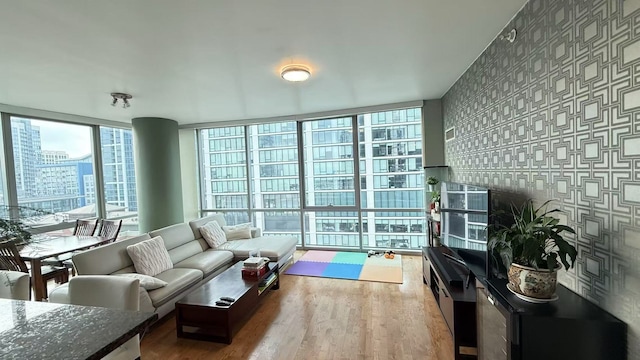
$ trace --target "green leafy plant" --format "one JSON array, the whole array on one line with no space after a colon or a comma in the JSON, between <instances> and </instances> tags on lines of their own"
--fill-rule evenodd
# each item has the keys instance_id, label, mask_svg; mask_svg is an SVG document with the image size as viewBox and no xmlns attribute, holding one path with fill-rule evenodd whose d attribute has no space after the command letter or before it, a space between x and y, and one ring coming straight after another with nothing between
<instances>
[{"instance_id":1,"label":"green leafy plant","mask_svg":"<svg viewBox=\"0 0 640 360\"><path fill-rule=\"evenodd\" d=\"M32 235L29 230L30 226L26 224L23 219L34 219L49 214L42 210L21 206L5 206L0 206L0 241L13 241L18 245L30 243L32 239ZM10 215L13 213L18 218L13 220Z\"/></svg>"},{"instance_id":2,"label":"green leafy plant","mask_svg":"<svg viewBox=\"0 0 640 360\"><path fill-rule=\"evenodd\" d=\"M512 262L518 264L539 269L543 268L553 270L558 266L558 262L562 263L567 270L574 266L577 255L575 247L562 238L561 233L566 232L575 234L574 230L568 226L559 224L559 220L549 215L555 212L559 212L559 209L547 210L547 206L551 200L547 201L537 208L533 205L533 199L528 199L520 209L511 204L511 213L513 224L509 227L502 225L494 227L489 227L489 238L488 247L493 257L499 256L504 266L508 269Z\"/></svg>"},{"instance_id":3,"label":"green leafy plant","mask_svg":"<svg viewBox=\"0 0 640 360\"><path fill-rule=\"evenodd\" d=\"M440 202L441 196L440 191L436 190L433 190L431 194L431 201L435 203L436 202Z\"/></svg>"},{"instance_id":4,"label":"green leafy plant","mask_svg":"<svg viewBox=\"0 0 640 360\"><path fill-rule=\"evenodd\" d=\"M436 177L432 176L429 176L427 179L427 184L430 185L436 185L440 182L439 181Z\"/></svg>"}]
</instances>

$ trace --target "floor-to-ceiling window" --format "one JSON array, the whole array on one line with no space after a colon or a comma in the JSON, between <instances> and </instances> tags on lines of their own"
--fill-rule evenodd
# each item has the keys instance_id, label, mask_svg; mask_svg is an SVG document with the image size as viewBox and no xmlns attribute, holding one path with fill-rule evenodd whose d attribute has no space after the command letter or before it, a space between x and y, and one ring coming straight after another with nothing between
<instances>
[{"instance_id":1,"label":"floor-to-ceiling window","mask_svg":"<svg viewBox=\"0 0 640 360\"><path fill-rule=\"evenodd\" d=\"M4 205L0 217L20 219L35 233L54 231L63 234L70 233L77 219L97 218L124 219L121 235L128 236L137 234L137 204L131 129L107 127L7 114L0 114L2 149L0 156L2 171L0 175L0 205Z\"/></svg>"},{"instance_id":2,"label":"floor-to-ceiling window","mask_svg":"<svg viewBox=\"0 0 640 360\"><path fill-rule=\"evenodd\" d=\"M201 175L202 209L225 209L225 220L230 225L249 222L249 201L247 172L245 127L231 127L200 130L201 160L202 164Z\"/></svg>"},{"instance_id":3,"label":"floor-to-ceiling window","mask_svg":"<svg viewBox=\"0 0 640 360\"><path fill-rule=\"evenodd\" d=\"M199 139L201 166L201 204L203 213L222 212L229 223L252 222L267 234L287 234L297 236L300 245L307 247L353 248L407 248L416 249L425 244L424 195L422 160L422 121L420 107L342 117L294 122L277 122L254 125L204 129L199 130Z\"/></svg>"},{"instance_id":4,"label":"floor-to-ceiling window","mask_svg":"<svg viewBox=\"0 0 640 360\"><path fill-rule=\"evenodd\" d=\"M263 234L297 236L299 244L302 244L300 216L300 193L297 136L296 122L283 122L279 123L253 125L248 127L248 147L250 163L249 172L251 195L251 208L255 224L262 229Z\"/></svg>"},{"instance_id":5,"label":"floor-to-ceiling window","mask_svg":"<svg viewBox=\"0 0 640 360\"><path fill-rule=\"evenodd\" d=\"M360 239L358 229L358 204L355 185L355 170L353 125L353 117L338 118L307 121L302 123L302 132L303 140L302 147L304 155L305 205L305 245L324 247L339 247L360 248Z\"/></svg>"},{"instance_id":6,"label":"floor-to-ceiling window","mask_svg":"<svg viewBox=\"0 0 640 360\"><path fill-rule=\"evenodd\" d=\"M126 129L100 126L100 139L102 162L102 169L106 218L113 220L122 220L121 235L126 236L138 234L137 203L134 157L133 152L132 130Z\"/></svg>"},{"instance_id":7,"label":"floor-to-ceiling window","mask_svg":"<svg viewBox=\"0 0 640 360\"><path fill-rule=\"evenodd\" d=\"M92 128L87 126L15 117L11 117L11 133L16 190L19 207L41 210L44 216L33 217L33 225L52 225L64 222L73 222L77 219L96 217L96 206L95 181L93 169Z\"/></svg>"},{"instance_id":8,"label":"floor-to-ceiling window","mask_svg":"<svg viewBox=\"0 0 640 360\"><path fill-rule=\"evenodd\" d=\"M424 187L422 157L422 136L421 113L419 109L409 109L401 111L393 111L365 114L358 116L360 168L360 182L362 186L362 209L369 211L363 212L364 242L366 247L401 248L416 248L424 245L425 224L424 219Z\"/></svg>"}]
</instances>

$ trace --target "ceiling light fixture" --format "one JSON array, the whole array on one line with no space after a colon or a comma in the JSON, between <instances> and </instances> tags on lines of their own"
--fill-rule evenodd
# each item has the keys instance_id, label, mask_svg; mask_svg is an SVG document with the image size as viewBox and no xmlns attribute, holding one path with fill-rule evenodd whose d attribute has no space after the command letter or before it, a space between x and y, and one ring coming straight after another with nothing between
<instances>
[{"instance_id":1,"label":"ceiling light fixture","mask_svg":"<svg viewBox=\"0 0 640 360\"><path fill-rule=\"evenodd\" d=\"M289 65L282 68L281 73L281 77L287 81L296 82L301 82L307 80L311 75L309 68L303 65Z\"/></svg>"},{"instance_id":2,"label":"ceiling light fixture","mask_svg":"<svg viewBox=\"0 0 640 360\"><path fill-rule=\"evenodd\" d=\"M118 101L118 100L122 100L123 104L123 108L127 108L131 106L128 100L132 99L132 95L124 93L121 93L116 92L109 94L111 95L113 99L111 105L115 107L117 105Z\"/></svg>"}]
</instances>

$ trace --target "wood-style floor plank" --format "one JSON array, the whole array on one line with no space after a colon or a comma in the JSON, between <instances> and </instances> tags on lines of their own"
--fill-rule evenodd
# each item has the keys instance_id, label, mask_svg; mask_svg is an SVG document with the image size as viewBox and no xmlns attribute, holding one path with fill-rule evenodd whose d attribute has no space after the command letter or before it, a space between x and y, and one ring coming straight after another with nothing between
<instances>
[{"instance_id":1,"label":"wood-style floor plank","mask_svg":"<svg viewBox=\"0 0 640 360\"><path fill-rule=\"evenodd\" d=\"M142 360L165 359L279 359L427 359L442 360L453 359L452 337L428 288L422 281L422 268L421 257L404 255L403 260L404 283L400 285L383 283L283 275L280 290L271 292L251 318L234 337L231 345L176 338L174 315L169 315L146 334L141 343ZM295 256L299 258L304 252L298 251Z\"/></svg>"}]
</instances>

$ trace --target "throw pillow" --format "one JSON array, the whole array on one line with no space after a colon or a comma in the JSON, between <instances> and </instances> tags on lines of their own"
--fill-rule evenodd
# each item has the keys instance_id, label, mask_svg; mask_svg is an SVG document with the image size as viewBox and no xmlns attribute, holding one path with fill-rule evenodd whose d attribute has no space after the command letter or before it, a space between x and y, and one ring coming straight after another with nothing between
<instances>
[{"instance_id":1,"label":"throw pillow","mask_svg":"<svg viewBox=\"0 0 640 360\"><path fill-rule=\"evenodd\" d=\"M220 226L217 221L212 221L199 228L202 235L205 240L211 248L216 248L223 244L228 240L225 233Z\"/></svg>"},{"instance_id":2,"label":"throw pillow","mask_svg":"<svg viewBox=\"0 0 640 360\"><path fill-rule=\"evenodd\" d=\"M152 276L154 276L166 270L173 268L173 264L165 247L162 237L158 236L127 247L127 252L132 260L137 273Z\"/></svg>"},{"instance_id":3,"label":"throw pillow","mask_svg":"<svg viewBox=\"0 0 640 360\"><path fill-rule=\"evenodd\" d=\"M168 283L160 279L151 276L135 273L124 273L120 274L113 274L116 276L128 277L138 279L140 282L140 287L141 287L147 290L152 290L160 288L166 286Z\"/></svg>"},{"instance_id":4,"label":"throw pillow","mask_svg":"<svg viewBox=\"0 0 640 360\"><path fill-rule=\"evenodd\" d=\"M243 223L245 224L240 224L232 226L223 226L222 228L226 235L227 240L232 240L251 239L251 229L252 223Z\"/></svg>"}]
</instances>

